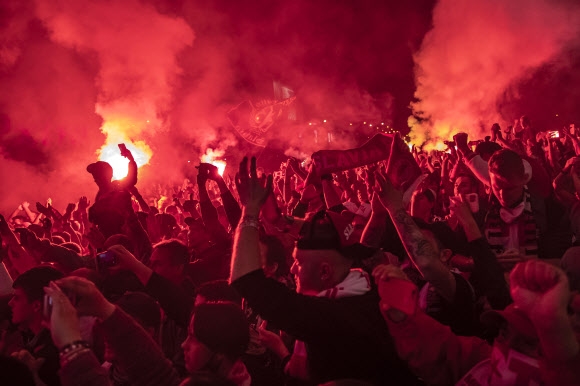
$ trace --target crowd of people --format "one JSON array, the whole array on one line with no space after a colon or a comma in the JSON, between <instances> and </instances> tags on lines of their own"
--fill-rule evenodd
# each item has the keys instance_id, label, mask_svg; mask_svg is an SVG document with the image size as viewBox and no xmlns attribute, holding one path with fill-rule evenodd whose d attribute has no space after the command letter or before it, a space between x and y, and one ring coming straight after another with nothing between
<instances>
[{"instance_id":1,"label":"crowd of people","mask_svg":"<svg viewBox=\"0 0 580 386\"><path fill-rule=\"evenodd\" d=\"M225 181L213 164L200 163L196 182L165 190L164 197L144 197L138 189L137 166L130 151L120 147L129 164L128 177L114 182L112 166L99 160L86 168L99 188L94 200L90 191L75 203L22 203L10 216L0 216L0 385L306 385L580 385L580 220L580 131L572 125L559 131L541 132L525 116L503 131L496 123L484 140L474 140L462 132L449 139L446 151L409 150L422 174L410 184L400 184L405 172L388 166L392 159L325 174L316 164L290 158L277 169L244 157L234 179Z\"/></svg>"}]
</instances>

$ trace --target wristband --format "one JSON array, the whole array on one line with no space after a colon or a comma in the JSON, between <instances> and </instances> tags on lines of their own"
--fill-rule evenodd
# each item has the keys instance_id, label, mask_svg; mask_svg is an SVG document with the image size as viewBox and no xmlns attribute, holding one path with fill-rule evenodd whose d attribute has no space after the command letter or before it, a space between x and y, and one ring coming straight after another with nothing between
<instances>
[{"instance_id":1,"label":"wristband","mask_svg":"<svg viewBox=\"0 0 580 386\"><path fill-rule=\"evenodd\" d=\"M65 356L72 351L81 348L89 348L89 343L83 340L77 340L62 347L59 354L61 358Z\"/></svg>"},{"instance_id":2,"label":"wristband","mask_svg":"<svg viewBox=\"0 0 580 386\"><path fill-rule=\"evenodd\" d=\"M60 361L61 368L66 366L66 365L74 360L83 354L84 354L92 351L88 348L79 348L79 349L72 351L67 355L65 356L61 356Z\"/></svg>"},{"instance_id":3,"label":"wristband","mask_svg":"<svg viewBox=\"0 0 580 386\"><path fill-rule=\"evenodd\" d=\"M245 219L238 225L238 229L248 228L249 227L254 228L258 230L260 229L260 224L258 220L249 219Z\"/></svg>"}]
</instances>

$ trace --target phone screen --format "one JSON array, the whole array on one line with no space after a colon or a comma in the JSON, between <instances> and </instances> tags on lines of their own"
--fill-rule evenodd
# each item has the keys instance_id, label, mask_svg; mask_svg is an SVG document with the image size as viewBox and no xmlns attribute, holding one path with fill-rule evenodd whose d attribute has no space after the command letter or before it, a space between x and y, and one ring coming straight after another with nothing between
<instances>
[{"instance_id":1,"label":"phone screen","mask_svg":"<svg viewBox=\"0 0 580 386\"><path fill-rule=\"evenodd\" d=\"M115 253L111 251L107 251L97 255L96 258L97 267L100 269L106 268L114 266L117 262Z\"/></svg>"}]
</instances>

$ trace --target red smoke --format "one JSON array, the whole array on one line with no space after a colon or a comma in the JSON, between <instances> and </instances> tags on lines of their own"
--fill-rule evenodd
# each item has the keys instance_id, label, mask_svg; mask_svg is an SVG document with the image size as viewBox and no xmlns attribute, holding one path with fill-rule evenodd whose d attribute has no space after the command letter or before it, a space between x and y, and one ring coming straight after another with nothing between
<instances>
[{"instance_id":1,"label":"red smoke","mask_svg":"<svg viewBox=\"0 0 580 386\"><path fill-rule=\"evenodd\" d=\"M425 37L420 50L415 56L417 89L415 96L419 101L413 104L414 115L424 120L421 124L411 117L410 121L412 142L419 145L427 141L429 147L436 146L459 131L467 131L477 138L489 135L489 129L494 122L504 125L520 115L533 112L512 112L513 116L502 117L498 103L504 94L519 83L528 79L537 68L546 63L559 60L562 50L577 40L580 32L580 8L578 3L573 1L525 0L493 0L464 2L451 0L440 0L433 12L433 28Z\"/></svg>"}]
</instances>

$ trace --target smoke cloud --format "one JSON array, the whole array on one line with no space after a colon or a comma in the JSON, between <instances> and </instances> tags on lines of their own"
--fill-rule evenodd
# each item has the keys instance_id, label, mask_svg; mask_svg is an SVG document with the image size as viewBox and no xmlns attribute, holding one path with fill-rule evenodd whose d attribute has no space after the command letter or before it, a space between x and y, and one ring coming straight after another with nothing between
<instances>
[{"instance_id":1,"label":"smoke cloud","mask_svg":"<svg viewBox=\"0 0 580 386\"><path fill-rule=\"evenodd\" d=\"M344 148L360 145L371 133L361 132L359 125L349 126L348 122L379 121L402 128L409 113L407 106L413 92L412 51L417 47L428 27L433 0L349 2L299 0L291 2L213 0L209 1L131 0L123 1L101 0L5 0L0 5L0 109L4 116L0 131L0 177L7 188L0 200L0 212L6 214L23 201L43 201L50 196L59 210L82 195L93 197L97 190L84 167L96 160L101 147L129 141L153 154L148 164L139 169L139 188L143 190L157 182L173 182L196 173L193 167L208 149L223 155L231 169L244 154L266 154L271 147L303 156L325 146ZM297 120L273 126L270 132L268 150L251 145L238 135L226 118L228 110L246 99L258 104L263 99L274 99L273 82L279 82L295 91ZM315 141L309 120L321 122L324 118L334 136L330 145Z\"/></svg>"},{"instance_id":2,"label":"smoke cloud","mask_svg":"<svg viewBox=\"0 0 580 386\"><path fill-rule=\"evenodd\" d=\"M566 49L577 42L580 30L580 4L574 1L530 0L461 2L452 0L440 0L433 12L433 29L426 34L420 49L415 56L417 89L415 95L418 101L412 105L414 116L409 119L411 130L410 136L416 145L429 141L429 147L433 147L460 131L464 131L477 138L484 138L494 121L504 125L516 118L524 112L502 108L501 104L526 96L514 92L522 82L528 81L540 66L564 60L560 57Z\"/></svg>"}]
</instances>

